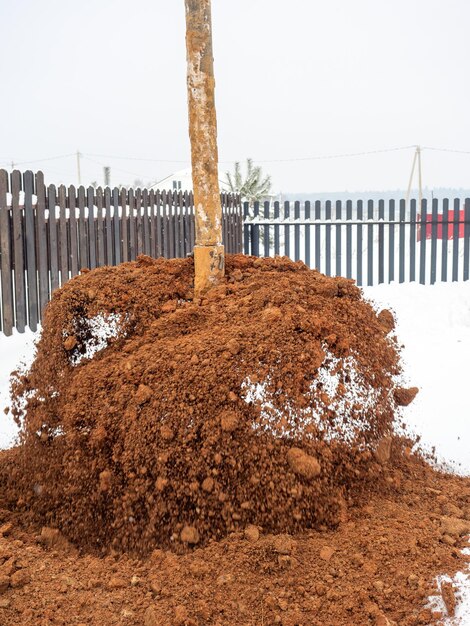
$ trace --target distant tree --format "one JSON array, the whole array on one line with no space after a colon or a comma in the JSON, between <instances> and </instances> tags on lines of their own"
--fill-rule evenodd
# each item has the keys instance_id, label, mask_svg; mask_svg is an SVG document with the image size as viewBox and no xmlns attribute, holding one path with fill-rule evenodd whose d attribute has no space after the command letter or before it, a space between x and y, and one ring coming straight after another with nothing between
<instances>
[{"instance_id":1,"label":"distant tree","mask_svg":"<svg viewBox=\"0 0 470 626\"><path fill-rule=\"evenodd\" d=\"M261 201L267 197L271 189L271 177L268 175L264 176L260 166L254 166L252 159L248 158L246 162L246 175L242 174L240 163L236 161L233 174L226 172L226 181L229 188L230 192L240 194L242 201L247 201L252 208L254 201Z\"/></svg>"}]
</instances>

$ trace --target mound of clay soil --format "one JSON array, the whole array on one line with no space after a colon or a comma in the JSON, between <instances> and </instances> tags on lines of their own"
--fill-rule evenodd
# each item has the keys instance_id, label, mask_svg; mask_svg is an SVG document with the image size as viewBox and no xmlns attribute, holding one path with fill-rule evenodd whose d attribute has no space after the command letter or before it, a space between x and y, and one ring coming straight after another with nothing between
<instances>
[{"instance_id":1,"label":"mound of clay soil","mask_svg":"<svg viewBox=\"0 0 470 626\"><path fill-rule=\"evenodd\" d=\"M350 507L347 518L335 529L273 535L254 525L182 554L156 548L147 558L136 559L125 553L105 555L80 554L56 529L25 527L25 514L0 509L0 625L5 626L324 626L426 626L439 624L458 610L459 600L458 588L450 583L439 585L434 581L437 574L452 574L466 567L461 552L470 529L470 480L436 472L413 456L408 457L394 440L390 462L384 470L385 486L380 492L371 492L363 506ZM428 606L429 595L442 597L440 606ZM0 453L0 467L5 464L14 451ZM4 506L0 489L0 507Z\"/></svg>"},{"instance_id":2,"label":"mound of clay soil","mask_svg":"<svg viewBox=\"0 0 470 626\"><path fill-rule=\"evenodd\" d=\"M400 369L396 345L389 335L394 323L389 313L376 314L351 280L326 277L286 258L264 259L236 256L228 257L225 281L201 299L193 299L193 259L169 260L140 257L137 262L82 273L55 293L46 313L37 355L30 371L14 382L14 413L21 426L21 442L10 464L5 460L0 474L7 505L44 525L59 528L65 537L81 548L128 550L144 554L157 546L181 552L257 524L265 533L293 533L311 528L335 528L355 502L383 488L391 449L391 432L397 404L406 404L416 392L397 389L394 381Z\"/></svg>"}]
</instances>

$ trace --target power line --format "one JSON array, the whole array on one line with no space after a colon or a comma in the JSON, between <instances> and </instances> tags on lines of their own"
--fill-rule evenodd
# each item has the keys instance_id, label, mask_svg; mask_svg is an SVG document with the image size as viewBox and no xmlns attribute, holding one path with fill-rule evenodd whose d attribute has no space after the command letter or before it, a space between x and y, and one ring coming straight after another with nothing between
<instances>
[{"instance_id":1,"label":"power line","mask_svg":"<svg viewBox=\"0 0 470 626\"><path fill-rule=\"evenodd\" d=\"M39 159L30 160L22 161L18 161L14 160L15 165L20 165L34 163L46 161L55 160L69 157L74 156L76 156L76 152L72 153L66 154L65 155L61 155Z\"/></svg>"},{"instance_id":2,"label":"power line","mask_svg":"<svg viewBox=\"0 0 470 626\"><path fill-rule=\"evenodd\" d=\"M444 152L462 154L470 154L470 151L455 149L439 148L435 147L423 146L422 149L425 150L423 149L434 151Z\"/></svg>"},{"instance_id":3,"label":"power line","mask_svg":"<svg viewBox=\"0 0 470 626\"><path fill-rule=\"evenodd\" d=\"M116 167L112 169L119 171L135 176L140 179L144 178L141 175L131 171ZM106 164L91 158L85 154L81 153L81 156L87 160L106 168Z\"/></svg>"},{"instance_id":4,"label":"power line","mask_svg":"<svg viewBox=\"0 0 470 626\"><path fill-rule=\"evenodd\" d=\"M186 164L190 161L186 160L179 160L159 159L145 158L133 157L129 157L113 155L98 154L94 154L88 153L90 154L83 154L83 156L88 156L93 157L113 159L124 160L140 161L144 161L162 163L182 163Z\"/></svg>"},{"instance_id":5,"label":"power line","mask_svg":"<svg viewBox=\"0 0 470 626\"><path fill-rule=\"evenodd\" d=\"M254 162L259 163L291 162L303 161L337 159L341 158L365 156L368 155L407 150L412 149L416 149L416 145L405 146L382 149L358 152L354 153L346 153L326 155L319 155L308 157L303 157L284 159L261 160L253 159Z\"/></svg>"}]
</instances>

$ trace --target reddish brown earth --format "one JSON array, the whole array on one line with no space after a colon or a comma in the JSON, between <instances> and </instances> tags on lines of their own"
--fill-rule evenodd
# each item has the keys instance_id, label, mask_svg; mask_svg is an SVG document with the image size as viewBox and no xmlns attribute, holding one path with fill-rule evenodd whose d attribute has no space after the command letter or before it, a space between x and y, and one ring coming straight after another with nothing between
<instances>
[{"instance_id":1,"label":"reddish brown earth","mask_svg":"<svg viewBox=\"0 0 470 626\"><path fill-rule=\"evenodd\" d=\"M417 390L396 389L393 377L400 369L390 312L375 313L351 281L328 278L286 259L264 260L240 256L228 258L226 282L199 301L192 298L192 259L167 261L141 257L137 262L83 273L56 293L47 311L37 357L29 373L15 378L13 411L22 427L21 445L0 455L0 571L0 624L15 624L224 624L347 625L428 624L439 619L424 607L434 576L464 567L460 549L470 529L470 481L441 474L410 454L408 441L391 438L397 407L411 402ZM101 352L74 365L92 338L86 320L99 315L120 315L120 334ZM247 381L265 384L269 405L245 401ZM358 402L348 395L356 377L373 396L373 403ZM320 382L326 367L338 374L334 393ZM451 587L442 592L450 613L456 600ZM345 367L353 358L355 375Z\"/></svg>"}]
</instances>

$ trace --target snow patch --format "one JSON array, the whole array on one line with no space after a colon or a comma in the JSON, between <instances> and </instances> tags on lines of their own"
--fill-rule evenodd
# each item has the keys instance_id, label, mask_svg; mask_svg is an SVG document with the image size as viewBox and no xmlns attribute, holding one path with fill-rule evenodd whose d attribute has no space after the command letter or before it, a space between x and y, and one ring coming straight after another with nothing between
<instances>
[{"instance_id":1,"label":"snow patch","mask_svg":"<svg viewBox=\"0 0 470 626\"><path fill-rule=\"evenodd\" d=\"M123 328L127 318L121 314L113 313L107 315L101 313L91 318L80 321L80 333L85 334L86 339L80 347L80 350L73 351L70 357L71 364L75 366L85 359L90 359L99 352L108 346L111 339L115 338L123 334ZM64 332L64 339L67 337Z\"/></svg>"},{"instance_id":2,"label":"snow patch","mask_svg":"<svg viewBox=\"0 0 470 626\"><path fill-rule=\"evenodd\" d=\"M320 432L326 440L340 439L349 443L356 439L367 422L366 417L371 410L376 410L376 405L380 392L370 386L359 372L357 361L353 356L338 358L325 347L325 358L310 386L308 397L308 404L306 408L295 407L289 399L284 400L282 407L277 400L283 390L273 392L270 377L261 382L254 382L248 377L241 383L242 397L247 403L258 403L260 408L260 417L252 426L254 430L270 432L280 437L308 437Z\"/></svg>"}]
</instances>

